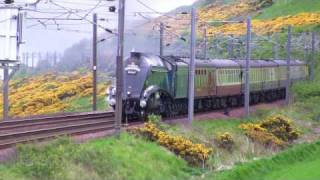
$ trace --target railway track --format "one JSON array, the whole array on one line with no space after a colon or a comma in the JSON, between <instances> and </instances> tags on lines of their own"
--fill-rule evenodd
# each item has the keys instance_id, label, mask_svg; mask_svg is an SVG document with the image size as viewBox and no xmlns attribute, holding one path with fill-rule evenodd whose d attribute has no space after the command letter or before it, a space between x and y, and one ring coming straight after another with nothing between
<instances>
[{"instance_id":1,"label":"railway track","mask_svg":"<svg viewBox=\"0 0 320 180\"><path fill-rule=\"evenodd\" d=\"M24 143L32 141L39 141L52 138L59 136L66 135L78 135L98 132L110 130L113 130L115 125L114 112L95 112L93 113L85 113L66 115L60 115L44 117L38 117L14 120L0 122L0 149L7 148L19 143ZM218 110L199 112L195 113L195 116L202 116L207 114L212 117L213 116L221 116L225 111L220 109ZM169 122L175 120L183 119L187 118L187 114L182 114L172 117L163 118L164 121ZM127 125L123 124L125 128L142 125L144 123L140 121L134 121ZM238 107L234 108L231 108L231 116L239 116L239 111L242 107ZM255 105L251 107L258 106Z\"/></svg>"},{"instance_id":2,"label":"railway track","mask_svg":"<svg viewBox=\"0 0 320 180\"><path fill-rule=\"evenodd\" d=\"M11 147L19 143L24 143L32 141L38 141L64 135L77 135L114 129L114 112L100 112L96 113L85 113L69 115L59 115L55 116L34 118L14 120L0 122L0 149Z\"/></svg>"}]
</instances>

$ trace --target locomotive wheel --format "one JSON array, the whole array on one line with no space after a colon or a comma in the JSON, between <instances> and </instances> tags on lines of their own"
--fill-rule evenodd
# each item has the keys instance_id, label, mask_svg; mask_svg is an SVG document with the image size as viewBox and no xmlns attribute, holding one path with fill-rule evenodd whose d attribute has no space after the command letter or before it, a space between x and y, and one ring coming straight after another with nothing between
<instances>
[{"instance_id":1,"label":"locomotive wheel","mask_svg":"<svg viewBox=\"0 0 320 180\"><path fill-rule=\"evenodd\" d=\"M150 96L147 102L146 112L146 116L153 114L158 115L160 115L160 105L161 103L160 96L157 91L156 93L155 93L151 95Z\"/></svg>"},{"instance_id":2,"label":"locomotive wheel","mask_svg":"<svg viewBox=\"0 0 320 180\"><path fill-rule=\"evenodd\" d=\"M147 102L147 106L146 108L145 115L147 116L151 114L160 115L166 117L170 117L172 116L173 108L174 110L172 101L168 96L163 93L160 92L156 92L150 96Z\"/></svg>"}]
</instances>

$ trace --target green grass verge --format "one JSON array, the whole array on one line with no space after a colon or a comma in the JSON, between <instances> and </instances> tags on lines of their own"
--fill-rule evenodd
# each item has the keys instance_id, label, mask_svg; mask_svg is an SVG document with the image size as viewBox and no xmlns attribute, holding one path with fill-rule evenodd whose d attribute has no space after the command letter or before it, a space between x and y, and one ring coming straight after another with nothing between
<instances>
[{"instance_id":1,"label":"green grass verge","mask_svg":"<svg viewBox=\"0 0 320 180\"><path fill-rule=\"evenodd\" d=\"M154 143L148 142L139 138L123 133L119 139L113 138L96 140L79 145L73 143L66 139L61 139L44 146L24 145L18 148L18 155L16 160L5 165L0 165L0 179L43 179L84 180L93 179L97 180L104 179L131 179L135 180L148 179L184 179L198 171L188 167L186 162L163 148Z\"/></svg>"},{"instance_id":2,"label":"green grass verge","mask_svg":"<svg viewBox=\"0 0 320 180\"><path fill-rule=\"evenodd\" d=\"M214 174L208 179L223 180L248 180L246 179L255 180L272 180L283 179L290 180L301 179L308 180L312 180L316 179L320 177L320 173L317 169L319 168L320 162L320 142L312 144L305 144L299 145L272 157L255 161L250 163L246 163L235 166L232 170L229 170Z\"/></svg>"},{"instance_id":3,"label":"green grass verge","mask_svg":"<svg viewBox=\"0 0 320 180\"><path fill-rule=\"evenodd\" d=\"M320 12L320 1L316 0L276 0L273 5L269 7L262 10L261 14L254 18L259 19L270 19L280 17L280 16L293 15L304 12Z\"/></svg>"},{"instance_id":4,"label":"green grass verge","mask_svg":"<svg viewBox=\"0 0 320 180\"><path fill-rule=\"evenodd\" d=\"M85 97L81 97L75 98L71 100L69 100L70 107L69 107L65 110L68 112L85 112L92 111L92 96L87 96ZM108 108L107 104L105 100L105 97L101 96L98 96L97 99L97 109L100 110L105 110Z\"/></svg>"}]
</instances>

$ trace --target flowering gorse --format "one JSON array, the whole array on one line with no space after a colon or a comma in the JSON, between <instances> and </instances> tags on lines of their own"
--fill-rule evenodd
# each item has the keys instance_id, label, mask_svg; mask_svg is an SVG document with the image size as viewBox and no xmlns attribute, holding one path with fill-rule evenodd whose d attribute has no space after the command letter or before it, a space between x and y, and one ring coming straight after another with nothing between
<instances>
[{"instance_id":1,"label":"flowering gorse","mask_svg":"<svg viewBox=\"0 0 320 180\"><path fill-rule=\"evenodd\" d=\"M181 136L174 136L167 133L157 128L155 124L149 122L144 124L144 127L138 128L132 131L136 133L137 133L151 140L156 142L162 146L166 147L166 148L185 159L186 160L190 163L196 165L204 165L207 160L209 159L209 155L212 153L213 149L205 147L205 145L201 144L196 144L185 138Z\"/></svg>"},{"instance_id":2,"label":"flowering gorse","mask_svg":"<svg viewBox=\"0 0 320 180\"><path fill-rule=\"evenodd\" d=\"M225 132L223 133L218 133L215 137L214 139L215 143L219 146L217 147L223 148L229 151L233 151L232 150L234 146L234 140L232 136L229 132Z\"/></svg>"},{"instance_id":3,"label":"flowering gorse","mask_svg":"<svg viewBox=\"0 0 320 180\"><path fill-rule=\"evenodd\" d=\"M242 124L241 123L240 128L244 130L246 135L252 140L260 143L267 146L283 146L297 139L300 135L300 134L299 130L294 127L292 120L284 116L280 115L275 115L273 116L267 117L266 119L259 123L254 123Z\"/></svg>"},{"instance_id":4,"label":"flowering gorse","mask_svg":"<svg viewBox=\"0 0 320 180\"><path fill-rule=\"evenodd\" d=\"M31 115L36 115L53 113L65 111L71 105L70 101L75 98L84 97L90 95L92 92L92 74L81 74L78 72L73 72L66 75L50 73L43 75L36 76L14 80L11 81L10 86L10 94L9 98L10 104L10 113L9 111L11 117L19 117ZM104 95L106 87L101 87L99 84L98 89L99 96ZM2 111L2 101L0 101L0 115ZM2 98L2 94L0 94L0 98Z\"/></svg>"}]
</instances>

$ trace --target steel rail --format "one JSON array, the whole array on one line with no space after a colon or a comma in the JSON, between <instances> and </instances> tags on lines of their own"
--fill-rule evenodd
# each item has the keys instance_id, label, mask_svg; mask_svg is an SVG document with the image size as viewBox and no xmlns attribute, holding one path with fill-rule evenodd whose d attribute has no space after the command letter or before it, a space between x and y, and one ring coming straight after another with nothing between
<instances>
[{"instance_id":1,"label":"steel rail","mask_svg":"<svg viewBox=\"0 0 320 180\"><path fill-rule=\"evenodd\" d=\"M32 123L50 121L55 121L58 119L66 119L64 120L70 119L89 118L94 118L95 116L99 117L103 116L108 117L114 116L114 112L110 112L105 112L87 113L72 114L64 115L59 115L40 117L34 117L22 119L13 120L9 120L0 122L0 128L4 126L14 125L21 124Z\"/></svg>"},{"instance_id":2,"label":"steel rail","mask_svg":"<svg viewBox=\"0 0 320 180\"><path fill-rule=\"evenodd\" d=\"M115 123L114 116L114 112L100 112L98 113L86 113L70 115L65 115L53 116L41 118L27 119L8 121L0 122L0 149L11 147L19 143L26 143L31 141L48 139L64 135L69 135L84 134L94 132L104 131L109 130L113 130Z\"/></svg>"}]
</instances>

